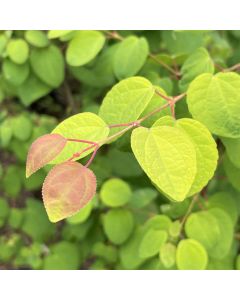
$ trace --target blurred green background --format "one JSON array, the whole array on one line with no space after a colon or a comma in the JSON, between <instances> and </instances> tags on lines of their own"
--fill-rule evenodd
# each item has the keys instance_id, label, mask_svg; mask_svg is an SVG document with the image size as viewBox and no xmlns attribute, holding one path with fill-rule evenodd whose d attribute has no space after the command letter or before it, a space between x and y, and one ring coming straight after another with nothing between
<instances>
[{"instance_id":1,"label":"blurred green background","mask_svg":"<svg viewBox=\"0 0 240 300\"><path fill-rule=\"evenodd\" d=\"M110 146L106 146L101 149L91 166L97 177L98 183L98 194L81 212L65 221L54 224L50 223L44 208L41 197L41 186L50 167L44 167L26 181L25 174L25 164L28 148L37 137L50 132L59 122L76 113L87 111L97 113L103 98L108 90L119 80L113 67L114 55L120 42L108 32L101 32L106 38L104 46L98 55L89 62L81 66L71 66L66 62L65 53L71 40L77 35L78 31L8 31L0 31L0 57L1 61L0 82L0 269L152 269L176 269L175 261L161 260L158 254L146 258L138 257L141 238L151 222L161 224L161 228L168 232L169 238L168 253L175 253L175 245L179 239L179 222L186 213L189 203L188 199L179 204L172 203L156 190L140 168L131 152L128 135ZM126 37L130 35L146 38L151 52L166 65L180 70L185 60L200 46L207 49L218 68L234 65L240 61L240 31L118 31L119 35ZM176 95L185 90L186 81L181 84L162 66L149 57L137 74L148 78L152 83L161 87L170 95ZM226 198L234 196L232 205L238 219L240 204L240 194L228 181L218 180L226 175L221 168L208 186L208 195L212 195L217 191L229 192ZM209 259L208 269L232 269L239 268L240 262L238 255L238 240L235 239L229 253L223 260ZM177 117L190 116L184 101L177 106ZM211 201L207 203L203 201L202 206L211 205ZM240 226L236 223L236 232ZM199 205L193 208L198 211Z\"/></svg>"}]
</instances>

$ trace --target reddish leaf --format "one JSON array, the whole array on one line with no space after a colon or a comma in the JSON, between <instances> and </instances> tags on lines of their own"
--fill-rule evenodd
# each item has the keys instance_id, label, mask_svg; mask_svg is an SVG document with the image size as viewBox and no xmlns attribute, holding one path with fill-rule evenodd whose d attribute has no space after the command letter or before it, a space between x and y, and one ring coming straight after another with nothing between
<instances>
[{"instance_id":1,"label":"reddish leaf","mask_svg":"<svg viewBox=\"0 0 240 300\"><path fill-rule=\"evenodd\" d=\"M76 162L69 161L55 166L49 173L44 182L42 191L44 204L49 217L50 221L55 222L59 221L72 215L76 213L88 203L92 199L96 192L96 178L94 174L91 170L80 164Z\"/></svg>"},{"instance_id":2,"label":"reddish leaf","mask_svg":"<svg viewBox=\"0 0 240 300\"><path fill-rule=\"evenodd\" d=\"M67 143L67 139L66 139L62 136L58 134L47 134L40 137L36 140L34 141L30 147L27 158L26 169L26 176L27 178L45 165L51 161L62 151L66 144Z\"/></svg>"}]
</instances>

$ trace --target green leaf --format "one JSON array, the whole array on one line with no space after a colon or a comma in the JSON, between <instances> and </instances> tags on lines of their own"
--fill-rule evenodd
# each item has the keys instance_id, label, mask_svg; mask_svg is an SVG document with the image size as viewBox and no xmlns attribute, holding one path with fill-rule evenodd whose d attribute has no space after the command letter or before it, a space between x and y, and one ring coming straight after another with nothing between
<instances>
[{"instance_id":1,"label":"green leaf","mask_svg":"<svg viewBox=\"0 0 240 300\"><path fill-rule=\"evenodd\" d=\"M213 208L208 211L215 217L216 221L217 220L219 228L220 228L220 237L217 244L215 246L213 250L212 248L210 255L215 258L219 258L219 259L223 258L227 255L230 250L232 244L233 238L233 223L230 216L224 211L222 209L218 208Z\"/></svg>"},{"instance_id":2,"label":"green leaf","mask_svg":"<svg viewBox=\"0 0 240 300\"><path fill-rule=\"evenodd\" d=\"M7 169L1 182L6 195L15 198L20 193L22 186L21 178L19 176L19 169L18 167L14 165L10 165Z\"/></svg>"},{"instance_id":3,"label":"green leaf","mask_svg":"<svg viewBox=\"0 0 240 300\"><path fill-rule=\"evenodd\" d=\"M53 45L43 49L39 48L39 49L36 48L31 51L30 60L31 66L35 74L45 83L50 86L54 88L56 88L63 82L64 78L64 61L63 56L61 52L58 47L57 47Z\"/></svg>"},{"instance_id":4,"label":"green leaf","mask_svg":"<svg viewBox=\"0 0 240 300\"><path fill-rule=\"evenodd\" d=\"M24 213L23 209L15 208L11 208L9 217L8 222L9 226L14 229L19 229L21 226L23 222L24 217Z\"/></svg>"},{"instance_id":5,"label":"green leaf","mask_svg":"<svg viewBox=\"0 0 240 300\"><path fill-rule=\"evenodd\" d=\"M56 133L61 135L66 138L78 139L92 141L96 142L102 140L107 137L109 132L109 128L101 118L96 115L92 113L80 113L66 119L57 126L51 133ZM69 141L62 151L51 163L56 164L63 162L70 158L73 154L89 147L89 144L78 142L71 142ZM84 157L93 151L93 148L91 150L84 152L80 157ZM74 158L75 161L80 158Z\"/></svg>"},{"instance_id":6,"label":"green leaf","mask_svg":"<svg viewBox=\"0 0 240 300\"><path fill-rule=\"evenodd\" d=\"M200 211L202 212L193 213L189 216L185 224L185 230L187 237L194 239L201 243L210 254L212 250L216 246L218 242L221 237L221 232L218 223L216 219L210 212L206 211Z\"/></svg>"},{"instance_id":7,"label":"green leaf","mask_svg":"<svg viewBox=\"0 0 240 300\"><path fill-rule=\"evenodd\" d=\"M157 254L159 251L162 245L167 241L168 235L166 231L162 230L160 230L150 229L144 236L140 244L139 251L139 256L143 258L148 258L153 256Z\"/></svg>"},{"instance_id":8,"label":"green leaf","mask_svg":"<svg viewBox=\"0 0 240 300\"><path fill-rule=\"evenodd\" d=\"M231 218L234 224L236 223L238 216L238 209L236 201L230 193L224 192L218 192L213 195L211 195L208 199L207 204L209 208L220 208L228 214Z\"/></svg>"},{"instance_id":9,"label":"green leaf","mask_svg":"<svg viewBox=\"0 0 240 300\"><path fill-rule=\"evenodd\" d=\"M120 179L116 178L112 178L104 182L104 183L101 188L100 193L100 197L103 203L108 206L111 207L117 207L122 206L129 202L130 199L132 195L132 192L130 186L124 181Z\"/></svg>"},{"instance_id":10,"label":"green leaf","mask_svg":"<svg viewBox=\"0 0 240 300\"><path fill-rule=\"evenodd\" d=\"M15 63L8 59L5 59L3 62L2 69L3 67L3 74L7 81L16 86L18 86L22 84L25 81L29 74L29 67L28 63L25 63L20 65Z\"/></svg>"},{"instance_id":11,"label":"green leaf","mask_svg":"<svg viewBox=\"0 0 240 300\"><path fill-rule=\"evenodd\" d=\"M146 206L155 200L158 194L156 190L152 188L148 187L144 188L140 188L134 191L131 197L129 205L130 204L132 207L137 208L142 208Z\"/></svg>"},{"instance_id":12,"label":"green leaf","mask_svg":"<svg viewBox=\"0 0 240 300\"><path fill-rule=\"evenodd\" d=\"M88 85L96 88L100 88L113 85L115 81L115 78L113 70L113 61L114 55L118 46L118 44L114 44L103 51L99 56L94 65L79 67L71 67L70 69L72 73L78 80L83 82Z\"/></svg>"},{"instance_id":13,"label":"green leaf","mask_svg":"<svg viewBox=\"0 0 240 300\"><path fill-rule=\"evenodd\" d=\"M10 141L11 141L12 135L12 120L9 118L5 120L0 124L0 138L1 146L4 147L8 146Z\"/></svg>"},{"instance_id":14,"label":"green leaf","mask_svg":"<svg viewBox=\"0 0 240 300\"><path fill-rule=\"evenodd\" d=\"M163 126L161 127L152 127L151 129L141 128L137 128L132 132L131 145L134 153L139 163L147 175L158 188L171 199L177 201L183 201L187 196L196 175L196 154L194 146L187 136L180 129L167 126Z\"/></svg>"},{"instance_id":15,"label":"green leaf","mask_svg":"<svg viewBox=\"0 0 240 300\"><path fill-rule=\"evenodd\" d=\"M121 81L112 88L107 94L103 100L102 104L100 108L99 115L105 120L107 124L117 124L131 122L137 120L147 106L151 99L154 93L154 88L150 82L144 78L140 77L130 77L132 78L125 79ZM111 134L115 133L121 130L121 128L111 128Z\"/></svg>"},{"instance_id":16,"label":"green leaf","mask_svg":"<svg viewBox=\"0 0 240 300\"><path fill-rule=\"evenodd\" d=\"M144 232L143 228L139 227L134 231L134 232L131 237L125 244L121 246L120 251L120 258L121 262L125 269L131 270L132 269L136 269L143 263L145 259L140 257L139 256L139 247L143 237Z\"/></svg>"},{"instance_id":17,"label":"green leaf","mask_svg":"<svg viewBox=\"0 0 240 300\"><path fill-rule=\"evenodd\" d=\"M29 139L32 133L33 127L33 125L30 119L25 115L23 113L12 119L12 126L13 134L17 139L21 141L25 141Z\"/></svg>"},{"instance_id":18,"label":"green leaf","mask_svg":"<svg viewBox=\"0 0 240 300\"><path fill-rule=\"evenodd\" d=\"M182 54L186 54L191 53L198 48L204 45L204 31L198 30L167 30L163 31L163 41L164 41L169 52L176 56L177 55Z\"/></svg>"},{"instance_id":19,"label":"green leaf","mask_svg":"<svg viewBox=\"0 0 240 300\"><path fill-rule=\"evenodd\" d=\"M227 73L219 73L215 75L209 74L203 74L197 77L190 85L187 92L187 101L189 110L193 117L204 124L213 133L225 137L235 138L240 137L240 77L237 73L229 72Z\"/></svg>"},{"instance_id":20,"label":"green leaf","mask_svg":"<svg viewBox=\"0 0 240 300\"><path fill-rule=\"evenodd\" d=\"M213 74L214 72L214 65L208 52L205 48L199 48L192 53L184 63L181 68L181 72L182 76L181 80L179 82L179 86L181 90L181 91L185 92L187 89L192 80L193 80L199 75L203 73L209 73Z\"/></svg>"},{"instance_id":21,"label":"green leaf","mask_svg":"<svg viewBox=\"0 0 240 300\"><path fill-rule=\"evenodd\" d=\"M224 154L223 162L223 166L228 179L230 183L236 190L240 191L240 184L239 186L240 178L240 169L235 166L229 159L226 154L225 156Z\"/></svg>"},{"instance_id":22,"label":"green leaf","mask_svg":"<svg viewBox=\"0 0 240 300\"><path fill-rule=\"evenodd\" d=\"M45 212L44 206L43 206L41 202L36 199L30 198L28 198L26 202L26 209L24 221L22 229L24 233L31 237L34 241L45 242L54 236L55 232L55 226L51 223L49 221Z\"/></svg>"},{"instance_id":23,"label":"green leaf","mask_svg":"<svg viewBox=\"0 0 240 300\"><path fill-rule=\"evenodd\" d=\"M49 42L49 41L46 35L43 31L39 30L29 30L25 32L25 38L28 42L29 43L34 46L40 48L48 46Z\"/></svg>"},{"instance_id":24,"label":"green leaf","mask_svg":"<svg viewBox=\"0 0 240 300\"><path fill-rule=\"evenodd\" d=\"M194 146L196 151L197 169L197 173L195 177L194 181L188 194L188 196L194 195L196 193L202 190L203 187L206 186L209 181L213 176L217 166L218 156L217 146L215 141L208 130L204 125L199 122L195 120L185 118L177 121L176 126L182 129L188 136L191 140Z\"/></svg>"},{"instance_id":25,"label":"green leaf","mask_svg":"<svg viewBox=\"0 0 240 300\"><path fill-rule=\"evenodd\" d=\"M87 31L82 31L78 32L70 42L67 49L66 56L67 63L71 66L81 66L87 63L93 59L100 51L103 47L105 40L105 38L101 32L97 31L85 30Z\"/></svg>"},{"instance_id":26,"label":"green leaf","mask_svg":"<svg viewBox=\"0 0 240 300\"><path fill-rule=\"evenodd\" d=\"M161 230L163 230L168 231L172 223L171 219L168 217L164 215L157 215L153 217L152 217L144 224L144 228L146 231L150 229Z\"/></svg>"},{"instance_id":27,"label":"green leaf","mask_svg":"<svg viewBox=\"0 0 240 300\"><path fill-rule=\"evenodd\" d=\"M50 92L51 88L40 80L33 74L30 74L28 78L25 80L23 84L19 86L17 91L22 103L26 106L30 105L37 100L46 95Z\"/></svg>"},{"instance_id":28,"label":"green leaf","mask_svg":"<svg viewBox=\"0 0 240 300\"><path fill-rule=\"evenodd\" d=\"M8 40L6 36L4 35L6 34L0 34L0 55L2 55L2 54L5 50Z\"/></svg>"},{"instance_id":29,"label":"green leaf","mask_svg":"<svg viewBox=\"0 0 240 300\"><path fill-rule=\"evenodd\" d=\"M51 39L59 38L64 36L74 31L72 30L49 30L48 33L48 38Z\"/></svg>"},{"instance_id":30,"label":"green leaf","mask_svg":"<svg viewBox=\"0 0 240 300\"><path fill-rule=\"evenodd\" d=\"M122 79L128 77L133 76L138 73L144 64L147 58L149 51L148 41L144 38L139 38L135 36L129 36L122 41L119 46L115 54L114 61L114 71L118 79Z\"/></svg>"},{"instance_id":31,"label":"green leaf","mask_svg":"<svg viewBox=\"0 0 240 300\"><path fill-rule=\"evenodd\" d=\"M240 139L238 138L234 139L228 138L221 138L221 140L223 143L226 149L227 155L231 162L231 163L235 165L235 167L240 168L240 154L239 156L240 150Z\"/></svg>"},{"instance_id":32,"label":"green leaf","mask_svg":"<svg viewBox=\"0 0 240 300\"><path fill-rule=\"evenodd\" d=\"M80 262L80 252L77 246L73 243L71 243L66 241L62 241L53 245L49 254L49 255L45 257L44 262L43 269L46 270L77 270L79 266Z\"/></svg>"},{"instance_id":33,"label":"green leaf","mask_svg":"<svg viewBox=\"0 0 240 300\"><path fill-rule=\"evenodd\" d=\"M9 204L8 204L7 200L1 197L0 198L0 218L1 222L3 220L5 221L8 216L10 212Z\"/></svg>"},{"instance_id":34,"label":"green leaf","mask_svg":"<svg viewBox=\"0 0 240 300\"><path fill-rule=\"evenodd\" d=\"M127 209L115 208L117 209L112 209L107 212L103 217L103 225L104 231L108 238L111 242L117 245L123 244L130 236L133 230L134 226L134 220L132 215L130 211L126 210Z\"/></svg>"},{"instance_id":35,"label":"green leaf","mask_svg":"<svg viewBox=\"0 0 240 300\"><path fill-rule=\"evenodd\" d=\"M175 245L171 243L168 242L161 246L159 256L160 254L160 259L162 263L167 269L171 268L175 265L176 261L176 250L177 250Z\"/></svg>"},{"instance_id":36,"label":"green leaf","mask_svg":"<svg viewBox=\"0 0 240 300\"><path fill-rule=\"evenodd\" d=\"M177 247L176 260L178 269L181 270L202 270L206 269L208 261L208 257L207 253L205 249L198 241L191 239L181 240Z\"/></svg>"},{"instance_id":37,"label":"green leaf","mask_svg":"<svg viewBox=\"0 0 240 300\"><path fill-rule=\"evenodd\" d=\"M236 269L239 270L240 270L240 255L237 256L236 265Z\"/></svg>"},{"instance_id":38,"label":"green leaf","mask_svg":"<svg viewBox=\"0 0 240 300\"><path fill-rule=\"evenodd\" d=\"M27 43L22 39L11 39L7 46L7 53L9 57L13 62L17 64L21 64L25 63L28 58L29 54L29 48Z\"/></svg>"}]
</instances>

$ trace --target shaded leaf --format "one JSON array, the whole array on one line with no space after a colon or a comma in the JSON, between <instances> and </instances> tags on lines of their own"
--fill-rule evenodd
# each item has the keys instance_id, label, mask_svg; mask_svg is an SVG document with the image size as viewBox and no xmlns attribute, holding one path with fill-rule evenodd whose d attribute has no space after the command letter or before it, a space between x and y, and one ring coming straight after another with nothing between
<instances>
[{"instance_id":1,"label":"shaded leaf","mask_svg":"<svg viewBox=\"0 0 240 300\"><path fill-rule=\"evenodd\" d=\"M88 203L92 199L95 194L96 190L96 178L94 174L91 170L76 162L70 162L70 161L58 165L51 169L44 182L42 190L43 199L46 210L49 218L51 222L57 222L63 219L71 216L76 213Z\"/></svg>"},{"instance_id":2,"label":"shaded leaf","mask_svg":"<svg viewBox=\"0 0 240 300\"><path fill-rule=\"evenodd\" d=\"M32 143L28 153L26 167L26 177L28 177L42 167L48 163L53 159L62 151L65 146L67 142L67 140L62 136L58 134L47 134L40 137Z\"/></svg>"}]
</instances>

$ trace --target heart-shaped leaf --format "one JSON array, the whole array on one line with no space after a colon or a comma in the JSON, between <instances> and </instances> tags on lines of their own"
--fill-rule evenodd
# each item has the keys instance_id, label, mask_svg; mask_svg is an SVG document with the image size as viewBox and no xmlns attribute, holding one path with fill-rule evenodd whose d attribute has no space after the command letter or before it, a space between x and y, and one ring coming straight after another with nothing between
<instances>
[{"instance_id":1,"label":"heart-shaped leaf","mask_svg":"<svg viewBox=\"0 0 240 300\"><path fill-rule=\"evenodd\" d=\"M182 201L186 198L194 180L196 173L196 152L194 146L188 136L178 128L173 128L169 126L164 126L160 127L153 127L149 129L142 127L136 129L132 132L131 141L131 146L134 154L140 165L148 176L161 191L171 199L177 201Z\"/></svg>"},{"instance_id":2,"label":"heart-shaped leaf","mask_svg":"<svg viewBox=\"0 0 240 300\"><path fill-rule=\"evenodd\" d=\"M48 163L52 160L62 151L65 146L67 142L67 139L66 139L62 136L58 134L47 134L40 137L33 142L29 150L27 158L26 169L26 176L27 178L34 173L39 169Z\"/></svg>"},{"instance_id":3,"label":"heart-shaped leaf","mask_svg":"<svg viewBox=\"0 0 240 300\"><path fill-rule=\"evenodd\" d=\"M96 190L96 178L94 174L91 170L76 162L67 161L69 162L62 163L56 166L50 171L44 182L42 190L43 199L46 210L49 218L51 222L57 222L72 215L76 213L88 203L92 199L95 194Z\"/></svg>"}]
</instances>

